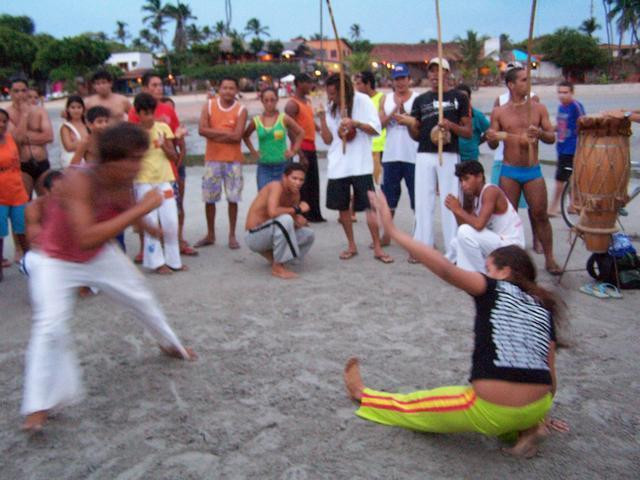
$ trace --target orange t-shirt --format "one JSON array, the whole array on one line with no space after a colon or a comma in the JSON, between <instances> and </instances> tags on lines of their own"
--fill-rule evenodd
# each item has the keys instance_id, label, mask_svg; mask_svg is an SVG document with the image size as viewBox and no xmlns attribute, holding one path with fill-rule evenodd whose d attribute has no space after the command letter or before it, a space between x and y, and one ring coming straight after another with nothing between
<instances>
[{"instance_id":1,"label":"orange t-shirt","mask_svg":"<svg viewBox=\"0 0 640 480\"><path fill-rule=\"evenodd\" d=\"M235 131L239 117L244 108L239 102L235 101L231 107L224 109L220 104L218 98L209 100L209 126L214 129L225 130L231 132ZM244 157L241 151L241 142L233 143L227 143L217 142L207 138L206 140L205 161L208 162L214 161L219 162L242 162Z\"/></svg>"},{"instance_id":2,"label":"orange t-shirt","mask_svg":"<svg viewBox=\"0 0 640 480\"><path fill-rule=\"evenodd\" d=\"M20 161L18 149L14 140L10 134L6 134L4 143L0 145L0 205L11 206L18 206L27 203L29 199L24 186L20 166Z\"/></svg>"},{"instance_id":3,"label":"orange t-shirt","mask_svg":"<svg viewBox=\"0 0 640 480\"><path fill-rule=\"evenodd\" d=\"M301 100L296 97L291 97L297 104L299 108L297 116L295 118L296 122L304 129L304 140L315 142L316 133L316 129L314 121L314 115L313 110L310 104Z\"/></svg>"}]
</instances>

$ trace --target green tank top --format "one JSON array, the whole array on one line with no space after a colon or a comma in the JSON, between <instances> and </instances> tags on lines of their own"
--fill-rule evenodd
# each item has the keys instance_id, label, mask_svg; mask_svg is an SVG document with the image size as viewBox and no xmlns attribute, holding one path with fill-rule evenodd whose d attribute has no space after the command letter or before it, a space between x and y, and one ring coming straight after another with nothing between
<instances>
[{"instance_id":1,"label":"green tank top","mask_svg":"<svg viewBox=\"0 0 640 480\"><path fill-rule=\"evenodd\" d=\"M386 129L383 129L380 136L374 137L372 141L372 152L380 152L384 151L385 144L386 138ZM384 94L382 92L378 92L372 97L370 97L374 104L377 112L379 112L380 106L380 101Z\"/></svg>"},{"instance_id":2,"label":"green tank top","mask_svg":"<svg viewBox=\"0 0 640 480\"><path fill-rule=\"evenodd\" d=\"M259 142L260 159L259 163L266 164L278 164L286 162L285 153L287 148L286 131L283 121L284 113L280 113L274 125L268 128L263 125L258 115L253 118Z\"/></svg>"}]
</instances>

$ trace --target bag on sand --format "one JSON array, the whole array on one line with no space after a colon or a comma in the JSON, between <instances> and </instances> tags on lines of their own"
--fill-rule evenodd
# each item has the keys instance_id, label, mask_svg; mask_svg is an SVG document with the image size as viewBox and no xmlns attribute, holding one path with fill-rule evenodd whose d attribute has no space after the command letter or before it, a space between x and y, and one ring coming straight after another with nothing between
<instances>
[{"instance_id":1,"label":"bag on sand","mask_svg":"<svg viewBox=\"0 0 640 480\"><path fill-rule=\"evenodd\" d=\"M620 256L614 256L607 253L595 253L590 256L587 262L587 270L594 279L601 283L610 283L616 286L615 267L617 265L620 288L625 289L640 289L640 258L634 253L627 252Z\"/></svg>"}]
</instances>

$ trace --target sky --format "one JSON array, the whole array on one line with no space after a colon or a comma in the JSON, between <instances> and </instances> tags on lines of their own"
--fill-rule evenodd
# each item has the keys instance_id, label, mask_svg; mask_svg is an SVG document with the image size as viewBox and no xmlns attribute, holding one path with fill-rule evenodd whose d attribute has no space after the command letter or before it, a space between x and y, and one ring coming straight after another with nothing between
<instances>
[{"instance_id":1,"label":"sky","mask_svg":"<svg viewBox=\"0 0 640 480\"><path fill-rule=\"evenodd\" d=\"M103 31L112 37L118 20L128 23L128 30L134 37L143 26L141 6L146 2L139 0L3 0L0 5L0 13L31 16L36 25L36 31L49 33L56 37L71 36L89 31ZM350 26L355 23L360 25L362 37L376 43L386 42L413 43L437 37L434 2L427 0L332 0L339 35L348 39ZM443 40L448 41L458 36L466 36L466 30L473 30L481 35L496 36L505 32L515 41L527 39L531 4L530 0L440 0ZM232 28L243 30L248 18L257 17L263 25L268 26L271 37L286 40L301 35L308 37L320 30L320 3L324 11L324 34L333 36L324 0L232 0ZM601 0L538 0L534 36L550 33L563 26L577 28L585 18L590 17L590 5L594 3L594 14L599 24L604 25L604 14ZM217 21L225 19L224 0L185 0L197 18L195 24L213 26ZM606 32L602 29L595 32L602 40L606 39Z\"/></svg>"}]
</instances>

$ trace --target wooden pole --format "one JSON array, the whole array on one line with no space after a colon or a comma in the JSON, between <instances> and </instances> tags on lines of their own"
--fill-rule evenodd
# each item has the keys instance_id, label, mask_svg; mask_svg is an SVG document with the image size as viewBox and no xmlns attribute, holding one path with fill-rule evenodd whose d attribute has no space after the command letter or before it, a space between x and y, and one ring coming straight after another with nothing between
<instances>
[{"instance_id":1,"label":"wooden pole","mask_svg":"<svg viewBox=\"0 0 640 480\"><path fill-rule=\"evenodd\" d=\"M340 37L339 37L330 0L326 0L328 9L336 41L336 45L338 50L339 72L340 78L340 90L339 105L341 116L341 118L345 118L347 114L346 110L345 83L345 77L343 60L343 56ZM346 153L346 134L341 134L342 142L342 148L343 154Z\"/></svg>"},{"instance_id":2,"label":"wooden pole","mask_svg":"<svg viewBox=\"0 0 640 480\"><path fill-rule=\"evenodd\" d=\"M438 56L440 60L438 67L438 121L440 124L443 120L443 66L442 68L443 54L441 28L439 0L435 0L437 28L437 46ZM443 162L442 156L443 154L443 133L441 129L438 129L438 157L439 165L442 166Z\"/></svg>"},{"instance_id":3,"label":"wooden pole","mask_svg":"<svg viewBox=\"0 0 640 480\"><path fill-rule=\"evenodd\" d=\"M527 45L527 109L528 123L527 128L532 124L532 112L531 89L531 62L532 42L535 19L536 6L537 0L532 0L529 30ZM529 166L533 166L535 162L534 147L532 142L528 142L528 154Z\"/></svg>"}]
</instances>

